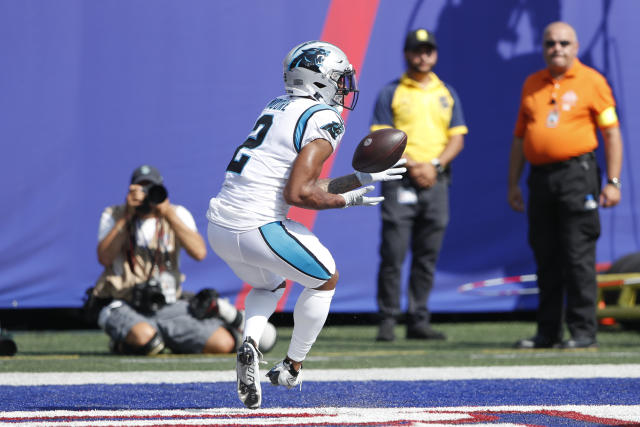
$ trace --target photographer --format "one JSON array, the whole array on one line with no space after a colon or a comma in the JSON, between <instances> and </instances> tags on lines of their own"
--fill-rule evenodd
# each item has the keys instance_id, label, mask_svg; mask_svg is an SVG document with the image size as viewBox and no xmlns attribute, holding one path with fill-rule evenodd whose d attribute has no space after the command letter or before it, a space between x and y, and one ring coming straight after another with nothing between
<instances>
[{"instance_id":1,"label":"photographer","mask_svg":"<svg viewBox=\"0 0 640 427\"><path fill-rule=\"evenodd\" d=\"M180 270L179 256L181 247L193 258L199 261L206 257L206 246L189 211L182 206L170 204L162 177L155 167L144 165L133 171L125 204L110 206L103 211L99 227L98 260L105 268L94 287L89 290L85 310L111 338L112 352L124 354L155 355L168 348L175 353L229 353L236 349L237 327L242 324L242 313L226 301L219 298L213 289L202 292L188 300L182 298L182 283L185 277Z\"/></svg>"}]
</instances>

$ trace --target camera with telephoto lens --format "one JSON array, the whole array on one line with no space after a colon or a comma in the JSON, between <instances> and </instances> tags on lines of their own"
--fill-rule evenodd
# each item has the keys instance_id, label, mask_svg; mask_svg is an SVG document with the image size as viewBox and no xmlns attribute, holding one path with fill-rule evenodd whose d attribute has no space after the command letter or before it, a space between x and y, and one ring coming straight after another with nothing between
<instances>
[{"instance_id":1,"label":"camera with telephoto lens","mask_svg":"<svg viewBox=\"0 0 640 427\"><path fill-rule=\"evenodd\" d=\"M150 212L153 206L157 205L163 202L167 199L168 195L168 191L163 185L159 184L152 184L142 187L143 192L147 195L141 205L136 208L137 212L141 214L146 214Z\"/></svg>"}]
</instances>

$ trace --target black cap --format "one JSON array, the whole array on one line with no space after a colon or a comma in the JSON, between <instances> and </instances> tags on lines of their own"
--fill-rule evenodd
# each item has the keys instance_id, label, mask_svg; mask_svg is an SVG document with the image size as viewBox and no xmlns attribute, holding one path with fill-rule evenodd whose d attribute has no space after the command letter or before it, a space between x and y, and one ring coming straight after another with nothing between
<instances>
[{"instance_id":1,"label":"black cap","mask_svg":"<svg viewBox=\"0 0 640 427\"><path fill-rule=\"evenodd\" d=\"M163 178L155 167L148 165L143 165L134 170L131 179L131 184L137 184L144 181L148 181L154 184L159 185L163 183Z\"/></svg>"},{"instance_id":2,"label":"black cap","mask_svg":"<svg viewBox=\"0 0 640 427\"><path fill-rule=\"evenodd\" d=\"M436 49L437 49L437 43L434 34L425 29L421 28L409 33L406 38L404 47L404 51L408 51L413 50L423 45L429 45Z\"/></svg>"}]
</instances>

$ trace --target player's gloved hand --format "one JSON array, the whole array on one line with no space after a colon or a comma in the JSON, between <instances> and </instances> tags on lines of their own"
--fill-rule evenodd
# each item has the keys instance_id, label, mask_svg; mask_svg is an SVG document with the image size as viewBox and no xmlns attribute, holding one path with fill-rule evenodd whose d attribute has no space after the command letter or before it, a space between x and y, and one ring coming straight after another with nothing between
<instances>
[{"instance_id":1,"label":"player's gloved hand","mask_svg":"<svg viewBox=\"0 0 640 427\"><path fill-rule=\"evenodd\" d=\"M360 188L347 192L339 194L345 199L346 203L345 208L352 206L364 205L365 206L374 206L384 200L384 197L369 197L363 196L367 193L371 191L376 187L372 186L368 186Z\"/></svg>"},{"instance_id":2,"label":"player's gloved hand","mask_svg":"<svg viewBox=\"0 0 640 427\"><path fill-rule=\"evenodd\" d=\"M397 180L402 179L402 174L406 173L406 168L401 166L407 163L407 158L402 158L397 162L390 168L386 170L380 172L372 173L367 173L363 172L355 171L355 175L362 185L368 185L375 182Z\"/></svg>"}]
</instances>

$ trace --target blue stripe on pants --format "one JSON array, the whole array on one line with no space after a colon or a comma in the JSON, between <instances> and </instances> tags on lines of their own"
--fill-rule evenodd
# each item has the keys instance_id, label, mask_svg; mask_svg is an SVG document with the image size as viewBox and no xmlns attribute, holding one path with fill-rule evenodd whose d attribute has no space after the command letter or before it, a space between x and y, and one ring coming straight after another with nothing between
<instances>
[{"instance_id":1,"label":"blue stripe on pants","mask_svg":"<svg viewBox=\"0 0 640 427\"><path fill-rule=\"evenodd\" d=\"M265 241L275 254L296 269L312 277L323 280L330 280L331 274L305 246L286 230L281 221L266 224L259 229L262 236Z\"/></svg>"}]
</instances>

